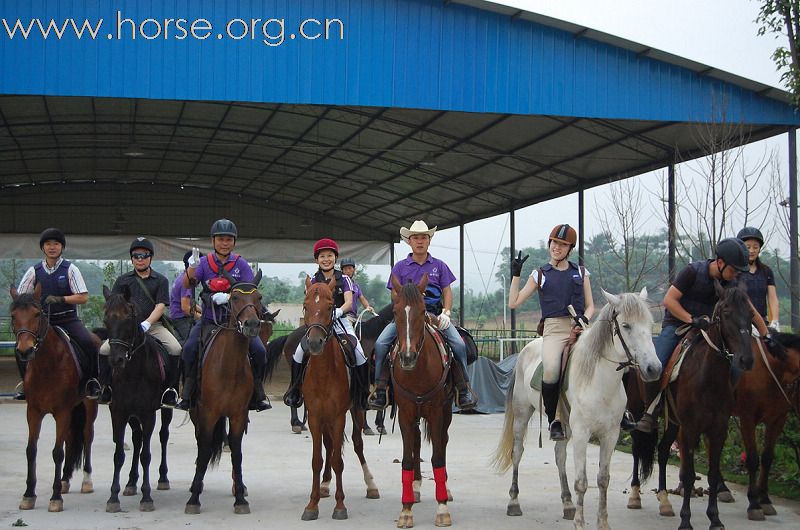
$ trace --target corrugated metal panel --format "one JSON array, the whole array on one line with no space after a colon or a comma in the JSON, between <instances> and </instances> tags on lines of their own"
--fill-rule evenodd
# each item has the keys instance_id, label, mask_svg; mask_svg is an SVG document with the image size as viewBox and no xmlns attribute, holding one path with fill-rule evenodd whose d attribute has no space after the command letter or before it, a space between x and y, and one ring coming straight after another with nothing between
<instances>
[{"instance_id":1,"label":"corrugated metal panel","mask_svg":"<svg viewBox=\"0 0 800 530\"><path fill-rule=\"evenodd\" d=\"M724 102L726 119L747 123L799 124L799 120L789 106L730 83L741 79L723 72L702 76L690 70L696 63L686 60L686 67L665 62L635 53L636 45L595 31L592 40L537 22L459 4L430 0L210 0L198 1L176 0L0 0L0 15L11 28L17 18L26 24L33 19L104 21L97 40L77 39L68 27L64 39L35 37L10 39L5 27L0 27L0 94L88 95L189 100L224 100L418 108L481 112L668 121L706 121L713 118L711 108ZM285 18L285 41L279 46L267 46L257 38L217 38L227 21L274 18ZM215 28L206 40L163 38L164 19L209 19ZM309 18L342 20L346 39L309 41L297 37L299 22ZM127 38L116 40L117 13L140 24L149 18L161 21L162 32L156 39L130 38L130 23L122 24ZM153 37L157 23L149 21L143 27ZM243 25L235 21L231 29L240 34ZM168 28L173 36L178 34L174 24ZM277 23L267 27L276 36Z\"/></svg>"}]
</instances>

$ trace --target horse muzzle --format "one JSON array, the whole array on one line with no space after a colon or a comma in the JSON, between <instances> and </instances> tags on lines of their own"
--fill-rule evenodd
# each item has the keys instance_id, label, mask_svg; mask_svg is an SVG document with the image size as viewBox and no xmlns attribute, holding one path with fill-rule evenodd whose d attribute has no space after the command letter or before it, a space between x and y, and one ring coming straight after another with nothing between
<instances>
[{"instance_id":1,"label":"horse muzzle","mask_svg":"<svg viewBox=\"0 0 800 530\"><path fill-rule=\"evenodd\" d=\"M663 369L660 361L648 364L647 366L639 364L639 371L643 381L647 382L651 382L659 380L662 374Z\"/></svg>"},{"instance_id":2,"label":"horse muzzle","mask_svg":"<svg viewBox=\"0 0 800 530\"><path fill-rule=\"evenodd\" d=\"M15 354L17 358L21 361L26 362L32 361L35 357L36 349L32 346L24 349L15 348Z\"/></svg>"},{"instance_id":3,"label":"horse muzzle","mask_svg":"<svg viewBox=\"0 0 800 530\"><path fill-rule=\"evenodd\" d=\"M397 355L397 359L399 360L399 364L400 368L406 371L410 371L414 369L419 355L414 352L410 352L406 353L401 351Z\"/></svg>"},{"instance_id":4,"label":"horse muzzle","mask_svg":"<svg viewBox=\"0 0 800 530\"><path fill-rule=\"evenodd\" d=\"M242 335L246 337L251 338L258 336L260 332L261 321L257 319L250 319L239 323L239 329Z\"/></svg>"},{"instance_id":5,"label":"horse muzzle","mask_svg":"<svg viewBox=\"0 0 800 530\"><path fill-rule=\"evenodd\" d=\"M320 338L309 338L308 336L304 336L301 340L301 346L303 350L311 355L320 355L322 352L326 341Z\"/></svg>"}]
</instances>

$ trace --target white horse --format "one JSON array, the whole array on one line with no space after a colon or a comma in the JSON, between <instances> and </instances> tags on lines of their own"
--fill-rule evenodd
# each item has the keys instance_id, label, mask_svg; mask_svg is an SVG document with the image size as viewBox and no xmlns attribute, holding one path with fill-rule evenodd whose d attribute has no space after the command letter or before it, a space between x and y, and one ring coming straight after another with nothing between
<instances>
[{"instance_id":1,"label":"white horse","mask_svg":"<svg viewBox=\"0 0 800 530\"><path fill-rule=\"evenodd\" d=\"M561 484L564 519L574 519L575 528L584 529L584 495L587 488L586 461L587 444L592 434L600 440L600 460L597 481L600 497L597 519L597 529L608 529L607 495L610 459L618 439L620 421L625 411L626 397L622 382L623 368L636 367L645 381L658 380L662 369L652 341L653 318L646 301L648 292L644 289L639 293L615 295L602 291L608 303L601 311L595 323L583 333L573 349L570 369L567 374L566 404L563 393L560 403L560 415L566 428L568 440L572 438L576 476L577 508L573 505L565 471L567 441L556 442L555 453ZM535 339L519 353L512 381L507 396L503 434L493 457L493 467L504 473L514 464L507 515L523 515L518 500L518 468L522 457L529 420L540 402L540 393L529 385L537 366L541 363L541 339Z\"/></svg>"}]
</instances>

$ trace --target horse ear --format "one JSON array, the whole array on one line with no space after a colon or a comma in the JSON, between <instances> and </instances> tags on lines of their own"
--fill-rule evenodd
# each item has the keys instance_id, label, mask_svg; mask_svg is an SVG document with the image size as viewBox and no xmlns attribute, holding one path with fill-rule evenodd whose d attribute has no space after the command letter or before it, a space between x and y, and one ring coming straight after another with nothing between
<instances>
[{"instance_id":1,"label":"horse ear","mask_svg":"<svg viewBox=\"0 0 800 530\"><path fill-rule=\"evenodd\" d=\"M238 282L237 281L224 267L221 267L221 273L224 278L227 279L231 286Z\"/></svg>"},{"instance_id":2,"label":"horse ear","mask_svg":"<svg viewBox=\"0 0 800 530\"><path fill-rule=\"evenodd\" d=\"M420 293L424 293L426 288L428 284L428 273L424 273L418 285L418 286Z\"/></svg>"},{"instance_id":3,"label":"horse ear","mask_svg":"<svg viewBox=\"0 0 800 530\"><path fill-rule=\"evenodd\" d=\"M336 285L336 280L335 276L326 282L332 293L335 289Z\"/></svg>"},{"instance_id":4,"label":"horse ear","mask_svg":"<svg viewBox=\"0 0 800 530\"><path fill-rule=\"evenodd\" d=\"M305 282L305 288L307 292L310 287L311 287L311 278L307 274Z\"/></svg>"},{"instance_id":5,"label":"horse ear","mask_svg":"<svg viewBox=\"0 0 800 530\"><path fill-rule=\"evenodd\" d=\"M391 279L393 290L393 291L398 292L402 289L402 287L397 277L393 274L391 275Z\"/></svg>"},{"instance_id":6,"label":"horse ear","mask_svg":"<svg viewBox=\"0 0 800 530\"><path fill-rule=\"evenodd\" d=\"M275 321L277 317L281 310L282 309L279 309L273 313L270 314L271 318L271 320Z\"/></svg>"},{"instance_id":7,"label":"horse ear","mask_svg":"<svg viewBox=\"0 0 800 530\"><path fill-rule=\"evenodd\" d=\"M122 291L123 296L126 301L126 302L130 302L131 294L130 288L129 285L124 285L123 288L123 293Z\"/></svg>"},{"instance_id":8,"label":"horse ear","mask_svg":"<svg viewBox=\"0 0 800 530\"><path fill-rule=\"evenodd\" d=\"M13 301L15 299L18 297L18 293L17 289L13 285L9 285L9 292Z\"/></svg>"},{"instance_id":9,"label":"horse ear","mask_svg":"<svg viewBox=\"0 0 800 530\"><path fill-rule=\"evenodd\" d=\"M619 305L620 301L620 296L609 293L603 289L601 289L602 292L608 303L615 307Z\"/></svg>"},{"instance_id":10,"label":"horse ear","mask_svg":"<svg viewBox=\"0 0 800 530\"><path fill-rule=\"evenodd\" d=\"M112 293L110 289L104 284L103 284L102 288L104 299L106 299L106 300L110 297Z\"/></svg>"},{"instance_id":11,"label":"horse ear","mask_svg":"<svg viewBox=\"0 0 800 530\"><path fill-rule=\"evenodd\" d=\"M259 268L257 272L253 281L253 283L257 286L259 285L262 278L262 270Z\"/></svg>"},{"instance_id":12,"label":"horse ear","mask_svg":"<svg viewBox=\"0 0 800 530\"><path fill-rule=\"evenodd\" d=\"M641 299L647 301L648 299L648 292L646 287L647 286L643 287L639 294L639 295Z\"/></svg>"},{"instance_id":13,"label":"horse ear","mask_svg":"<svg viewBox=\"0 0 800 530\"><path fill-rule=\"evenodd\" d=\"M33 295L35 300L41 300L41 284L37 282L35 286L33 291Z\"/></svg>"}]
</instances>

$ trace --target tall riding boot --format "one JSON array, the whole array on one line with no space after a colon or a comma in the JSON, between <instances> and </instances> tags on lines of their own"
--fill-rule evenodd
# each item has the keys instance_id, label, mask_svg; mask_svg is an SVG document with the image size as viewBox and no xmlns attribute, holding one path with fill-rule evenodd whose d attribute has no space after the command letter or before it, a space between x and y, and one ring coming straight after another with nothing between
<instances>
[{"instance_id":1,"label":"tall riding boot","mask_svg":"<svg viewBox=\"0 0 800 530\"><path fill-rule=\"evenodd\" d=\"M645 400L646 407L645 411L640 420L636 423L635 430L646 433L650 433L657 430L658 428L657 418L660 413L660 395L657 390L659 389L653 385L646 385L646 402ZM653 413L652 414L648 412L656 399L658 399L659 401L653 409Z\"/></svg>"},{"instance_id":2,"label":"tall riding boot","mask_svg":"<svg viewBox=\"0 0 800 530\"><path fill-rule=\"evenodd\" d=\"M463 411L474 409L477 405L477 400L472 393L465 367L459 359L455 358L451 364L451 369L455 386L457 391L456 398L456 406Z\"/></svg>"},{"instance_id":3,"label":"tall riding boot","mask_svg":"<svg viewBox=\"0 0 800 530\"><path fill-rule=\"evenodd\" d=\"M196 384L197 374L197 362L184 362L184 376L183 387L181 393L181 401L174 407L180 410L188 411L191 407L192 400Z\"/></svg>"},{"instance_id":4,"label":"tall riding boot","mask_svg":"<svg viewBox=\"0 0 800 530\"><path fill-rule=\"evenodd\" d=\"M24 401L25 399L24 384L24 380L27 367L27 361L20 360L18 356L15 355L15 358L20 375L21 381L17 386L13 400Z\"/></svg>"},{"instance_id":5,"label":"tall riding boot","mask_svg":"<svg viewBox=\"0 0 800 530\"><path fill-rule=\"evenodd\" d=\"M562 441L567 439L560 421L556 417L560 390L559 383L548 383L542 382L542 397L545 410L548 420L550 436L550 440L555 441Z\"/></svg>"},{"instance_id":6,"label":"tall riding boot","mask_svg":"<svg viewBox=\"0 0 800 530\"><path fill-rule=\"evenodd\" d=\"M283 398L285 404L290 407L299 408L303 403L303 398L301 389L304 363L299 363L292 359L291 366L291 381L290 386Z\"/></svg>"},{"instance_id":7,"label":"tall riding boot","mask_svg":"<svg viewBox=\"0 0 800 530\"><path fill-rule=\"evenodd\" d=\"M91 372L84 388L87 399L99 399L100 395L102 391L102 387L98 379L99 373L99 354L95 354L90 367Z\"/></svg>"},{"instance_id":8,"label":"tall riding boot","mask_svg":"<svg viewBox=\"0 0 800 530\"><path fill-rule=\"evenodd\" d=\"M632 413L626 407L622 418L620 422L620 427L623 431L630 432L636 429L637 423L634 418ZM623 375L623 387L626 391L626 395L627 397L628 378L632 376L631 373L626 371Z\"/></svg>"},{"instance_id":9,"label":"tall riding boot","mask_svg":"<svg viewBox=\"0 0 800 530\"><path fill-rule=\"evenodd\" d=\"M249 406L249 410L254 410L258 412L273 408L266 397L264 386L264 381L266 369L266 364L262 363L255 363L252 365L254 380L254 387Z\"/></svg>"},{"instance_id":10,"label":"tall riding boot","mask_svg":"<svg viewBox=\"0 0 800 530\"><path fill-rule=\"evenodd\" d=\"M178 386L180 355L167 355L166 372L166 388L162 395L161 402L161 407L171 408L175 408L177 404L178 398L177 388Z\"/></svg>"},{"instance_id":11,"label":"tall riding boot","mask_svg":"<svg viewBox=\"0 0 800 530\"><path fill-rule=\"evenodd\" d=\"M388 359L386 359L382 366L381 373L376 375L376 387L374 392L369 396L368 403L369 409L381 411L385 409L388 403L387 394L388 381L390 376Z\"/></svg>"},{"instance_id":12,"label":"tall riding boot","mask_svg":"<svg viewBox=\"0 0 800 530\"><path fill-rule=\"evenodd\" d=\"M367 410L368 405L367 400L370 392L369 371L369 362L364 362L363 364L355 366L353 370L353 375L356 381L355 380L356 395L353 402L362 410Z\"/></svg>"},{"instance_id":13,"label":"tall riding boot","mask_svg":"<svg viewBox=\"0 0 800 530\"><path fill-rule=\"evenodd\" d=\"M100 395L98 398L98 403L103 404L109 404L112 399L112 389L111 385L112 381L112 370L108 355L99 355L99 361L98 376L99 382L102 388Z\"/></svg>"}]
</instances>

